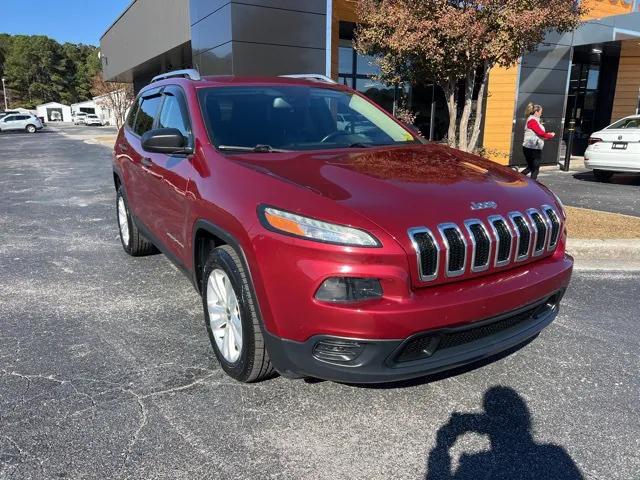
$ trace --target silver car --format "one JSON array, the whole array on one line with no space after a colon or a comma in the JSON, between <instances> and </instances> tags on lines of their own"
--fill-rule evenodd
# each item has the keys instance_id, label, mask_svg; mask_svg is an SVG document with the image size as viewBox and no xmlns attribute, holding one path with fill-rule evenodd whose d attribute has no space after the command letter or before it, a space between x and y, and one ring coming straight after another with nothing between
<instances>
[{"instance_id":1,"label":"silver car","mask_svg":"<svg viewBox=\"0 0 640 480\"><path fill-rule=\"evenodd\" d=\"M28 133L34 133L43 128L43 125L39 118L33 115L23 114L11 114L0 119L0 132L11 131L25 131Z\"/></svg>"}]
</instances>

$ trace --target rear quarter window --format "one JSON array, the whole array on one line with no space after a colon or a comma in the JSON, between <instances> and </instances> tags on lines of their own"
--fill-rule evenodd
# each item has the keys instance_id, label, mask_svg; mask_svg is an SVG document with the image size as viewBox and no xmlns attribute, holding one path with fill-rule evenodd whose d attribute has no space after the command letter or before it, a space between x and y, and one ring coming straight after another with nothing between
<instances>
[{"instance_id":1,"label":"rear quarter window","mask_svg":"<svg viewBox=\"0 0 640 480\"><path fill-rule=\"evenodd\" d=\"M138 112L140 104L142 98L138 98L132 105L129 112L127 119L126 125L132 130L133 130L135 124L137 112Z\"/></svg>"}]
</instances>

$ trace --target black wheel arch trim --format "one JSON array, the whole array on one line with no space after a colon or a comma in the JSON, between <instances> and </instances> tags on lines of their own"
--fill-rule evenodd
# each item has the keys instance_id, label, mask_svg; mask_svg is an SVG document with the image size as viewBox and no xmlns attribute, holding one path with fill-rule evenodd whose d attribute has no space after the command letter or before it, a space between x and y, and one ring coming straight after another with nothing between
<instances>
[{"instance_id":1,"label":"black wheel arch trim","mask_svg":"<svg viewBox=\"0 0 640 480\"><path fill-rule=\"evenodd\" d=\"M203 219L198 219L194 225L192 235L193 266L192 273L192 282L202 295L201 289L198 284L196 268L197 264L197 257L198 253L195 244L197 234L201 229L221 239L236 251L246 272L247 277L250 289L250 294L254 304L261 329L266 343L266 338L273 334L266 329L261 310L261 306L256 293L255 284L250 266L244 250L236 237L224 229L213 223ZM277 345L267 345L269 356L273 365L278 372L287 371L279 366L277 361L273 361L272 349ZM278 359L281 356L277 355Z\"/></svg>"}]
</instances>

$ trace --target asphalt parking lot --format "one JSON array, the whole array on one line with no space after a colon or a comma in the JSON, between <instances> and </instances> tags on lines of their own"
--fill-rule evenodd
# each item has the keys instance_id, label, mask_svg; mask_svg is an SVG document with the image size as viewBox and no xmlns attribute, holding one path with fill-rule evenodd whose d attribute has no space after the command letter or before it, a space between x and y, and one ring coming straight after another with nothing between
<instances>
[{"instance_id":1,"label":"asphalt parking lot","mask_svg":"<svg viewBox=\"0 0 640 480\"><path fill-rule=\"evenodd\" d=\"M610 182L604 183L597 181L593 175L592 171L584 168L575 161L571 171L565 172L555 169L545 170L540 173L538 180L552 189L563 201L567 205L635 216L640 216L640 174L614 174Z\"/></svg>"},{"instance_id":2,"label":"asphalt parking lot","mask_svg":"<svg viewBox=\"0 0 640 480\"><path fill-rule=\"evenodd\" d=\"M548 478L634 479L640 474L640 361L638 332L640 272L576 271L558 319L531 343L492 362L444 375L396 385L362 387L331 382L275 379L252 385L239 384L226 377L217 365L207 339L199 298L187 279L161 255L132 259L123 252L117 235L109 148L51 134L0 136L0 474L0 478L32 479L77 478L353 479Z\"/></svg>"}]
</instances>

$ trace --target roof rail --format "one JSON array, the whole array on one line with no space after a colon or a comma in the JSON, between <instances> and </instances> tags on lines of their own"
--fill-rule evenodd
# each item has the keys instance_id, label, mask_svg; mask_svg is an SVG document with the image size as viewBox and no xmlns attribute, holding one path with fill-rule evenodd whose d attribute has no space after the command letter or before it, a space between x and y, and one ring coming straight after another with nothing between
<instances>
[{"instance_id":1,"label":"roof rail","mask_svg":"<svg viewBox=\"0 0 640 480\"><path fill-rule=\"evenodd\" d=\"M193 69L185 69L179 70L172 71L162 74L155 76L151 81L151 83L170 78L188 78L197 81L201 80L200 74L197 70Z\"/></svg>"},{"instance_id":2,"label":"roof rail","mask_svg":"<svg viewBox=\"0 0 640 480\"><path fill-rule=\"evenodd\" d=\"M303 79L321 82L336 84L337 82L325 75L319 74L292 74L288 75L280 75L280 77L288 78Z\"/></svg>"}]
</instances>

